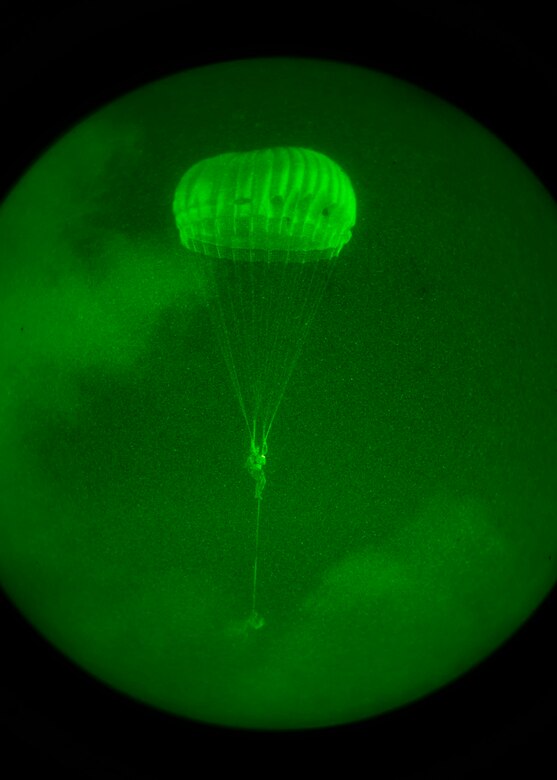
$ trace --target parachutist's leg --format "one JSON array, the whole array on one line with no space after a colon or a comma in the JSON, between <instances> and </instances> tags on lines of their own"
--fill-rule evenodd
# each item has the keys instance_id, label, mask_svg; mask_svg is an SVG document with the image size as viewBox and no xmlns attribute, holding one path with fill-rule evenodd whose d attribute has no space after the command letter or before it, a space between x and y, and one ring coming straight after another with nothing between
<instances>
[{"instance_id":1,"label":"parachutist's leg","mask_svg":"<svg viewBox=\"0 0 557 780\"><path fill-rule=\"evenodd\" d=\"M261 500L263 491L266 483L266 479L263 469L259 473L256 483L255 493L255 497L257 500Z\"/></svg>"}]
</instances>

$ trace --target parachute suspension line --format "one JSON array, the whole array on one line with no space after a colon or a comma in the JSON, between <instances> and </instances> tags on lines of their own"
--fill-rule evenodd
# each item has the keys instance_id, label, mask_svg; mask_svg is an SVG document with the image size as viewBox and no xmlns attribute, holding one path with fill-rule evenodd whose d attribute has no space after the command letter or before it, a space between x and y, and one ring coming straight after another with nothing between
<instances>
[{"instance_id":1,"label":"parachute suspension line","mask_svg":"<svg viewBox=\"0 0 557 780\"><path fill-rule=\"evenodd\" d=\"M194 253L194 261L191 265L194 277L198 286L198 290L212 322L213 328L213 332L217 339L218 344L225 361L226 366L229 371L234 388L236 390L235 383L233 378L229 360L230 346L226 344L222 334L227 332L220 326L224 318L220 299L219 299L217 282L213 266L214 259L201 255L199 259ZM214 308L211 304L212 299L216 300L218 309L219 318L217 318Z\"/></svg>"},{"instance_id":2,"label":"parachute suspension line","mask_svg":"<svg viewBox=\"0 0 557 780\"><path fill-rule=\"evenodd\" d=\"M284 326L285 322L279 323L277 316L281 309L280 302L284 293L284 284L286 263L281 264L280 283L275 285L273 276L277 270L276 264L270 259L265 259L261 274L262 281L261 286L261 292L267 299L262 310L264 317L262 324L262 343L266 346L265 353L262 357L260 369L262 386L270 389L269 376L269 367L277 361L276 344L280 325Z\"/></svg>"},{"instance_id":3,"label":"parachute suspension line","mask_svg":"<svg viewBox=\"0 0 557 780\"><path fill-rule=\"evenodd\" d=\"M266 357L263 366L263 376L262 383L269 391L266 400L265 407L262 411L262 432L263 442L267 441L268 432L266 424L270 407L280 403L284 394L282 378L291 358L290 353L292 346L289 342L288 330L285 334L282 329L292 327L294 318L299 314L295 305L296 298L299 293L299 263L284 262L278 266L274 265L266 270L268 275L275 274L276 278L271 278L270 283L273 287L274 292L272 304L268 308L265 331L265 339L268 345Z\"/></svg>"},{"instance_id":4,"label":"parachute suspension line","mask_svg":"<svg viewBox=\"0 0 557 780\"><path fill-rule=\"evenodd\" d=\"M249 379L253 378L254 354L254 331L253 324L250 329L248 300L251 286L247 277L246 260L235 258L230 261L232 269L232 284L227 285L227 289L232 317L232 321L229 325L232 331L236 336L238 342L236 346L239 350L240 366L243 370L241 385L244 396L245 407L249 418L251 411L255 416L260 401L257 397L257 390ZM237 309L235 308L232 291L237 291L238 296ZM251 268L251 258L247 262L247 266ZM236 235L236 225L233 231Z\"/></svg>"},{"instance_id":5,"label":"parachute suspension line","mask_svg":"<svg viewBox=\"0 0 557 780\"><path fill-rule=\"evenodd\" d=\"M261 333L256 321L257 302L254 269L255 261L250 255L249 262L249 290L251 317L248 310L246 320L251 323L249 332L251 335L251 344L249 342L247 351L250 359L250 376L254 378L255 384L253 388L254 396L254 405L253 409L254 423L258 415L262 397L262 387L258 386L257 367L257 358L261 350Z\"/></svg>"},{"instance_id":6,"label":"parachute suspension line","mask_svg":"<svg viewBox=\"0 0 557 780\"><path fill-rule=\"evenodd\" d=\"M313 261L313 270L308 284L296 284L297 289L304 288L306 293L301 302L301 312L300 317L303 324L299 337L291 353L284 361L282 375L277 377L276 384L277 389L274 402L270 402L263 418L263 441L266 442L289 381L307 338L310 329L321 302L332 273L336 258L322 261ZM323 263L327 263L325 272L323 272ZM300 264L302 267L306 264Z\"/></svg>"},{"instance_id":7,"label":"parachute suspension line","mask_svg":"<svg viewBox=\"0 0 557 780\"><path fill-rule=\"evenodd\" d=\"M299 295L302 278L301 268L303 263L288 260L281 263L267 261L263 290L268 290L270 299L268 302L264 342L267 346L265 357L262 368L262 386L268 390L265 407L262 411L262 441L266 445L268 433L265 422L269 415L269 407L278 406L282 400L286 386L281 377L288 369L291 358L290 353L292 349L290 328L294 325L294 321L300 314L295 302ZM290 253L290 246L286 251Z\"/></svg>"},{"instance_id":8,"label":"parachute suspension line","mask_svg":"<svg viewBox=\"0 0 557 780\"><path fill-rule=\"evenodd\" d=\"M250 432L250 424L234 358L234 354L230 342L230 336L219 289L219 285L216 277L215 260L211 258L206 258L205 266L208 270L211 288L209 294L215 298L216 304L216 314L215 307L209 307L214 321L214 327L221 350L241 412L246 424L248 432ZM231 309L234 313L234 306L230 295L229 284L224 284L228 292L228 296ZM227 261L222 259L219 263L219 270L223 271L223 266ZM220 256L220 248L216 248Z\"/></svg>"}]
</instances>

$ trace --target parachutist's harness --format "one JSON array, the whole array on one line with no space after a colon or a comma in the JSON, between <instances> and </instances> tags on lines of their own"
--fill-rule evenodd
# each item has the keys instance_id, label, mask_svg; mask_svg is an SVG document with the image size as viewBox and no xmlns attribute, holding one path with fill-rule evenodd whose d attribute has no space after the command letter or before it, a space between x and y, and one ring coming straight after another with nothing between
<instances>
[{"instance_id":1,"label":"parachutist's harness","mask_svg":"<svg viewBox=\"0 0 557 780\"><path fill-rule=\"evenodd\" d=\"M255 490L255 498L260 500L266 483L266 479L264 471L264 467L266 464L266 445L265 443L259 448L252 439L251 444L251 450L246 462L246 467L256 483Z\"/></svg>"}]
</instances>

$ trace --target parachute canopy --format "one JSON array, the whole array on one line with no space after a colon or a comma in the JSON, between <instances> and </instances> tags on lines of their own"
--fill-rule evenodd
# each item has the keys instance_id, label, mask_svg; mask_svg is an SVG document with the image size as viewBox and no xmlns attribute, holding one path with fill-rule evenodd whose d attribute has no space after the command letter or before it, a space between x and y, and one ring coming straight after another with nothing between
<instances>
[{"instance_id":1,"label":"parachute canopy","mask_svg":"<svg viewBox=\"0 0 557 780\"><path fill-rule=\"evenodd\" d=\"M356 216L356 198L349 178L335 162L325 155L305 148L285 147L242 152L227 153L203 160L192 166L181 179L175 194L173 208L182 244L190 250L212 257L236 260L307 262L335 257L350 239Z\"/></svg>"}]
</instances>

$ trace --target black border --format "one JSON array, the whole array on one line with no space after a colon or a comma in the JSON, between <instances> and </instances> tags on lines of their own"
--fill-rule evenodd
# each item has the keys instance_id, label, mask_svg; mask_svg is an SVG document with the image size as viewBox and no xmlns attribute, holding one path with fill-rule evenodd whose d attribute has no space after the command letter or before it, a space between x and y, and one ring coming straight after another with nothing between
<instances>
[{"instance_id":1,"label":"black border","mask_svg":"<svg viewBox=\"0 0 557 780\"><path fill-rule=\"evenodd\" d=\"M3 15L0 78L3 121L1 197L44 149L77 120L142 83L196 65L255 56L307 56L337 59L377 68L417 84L451 101L488 127L517 152L557 198L557 166L554 148L557 129L553 108L557 103L557 64L549 12L530 4L508 8L501 16L474 3L389 3L387 9L373 2L362 8L352 0L343 7L296 5L194 9L183 3L162 2L144 7L90 3L13 8ZM0 768L12 766L5 776L21 776L56 769L58 776L163 778L175 771L193 772L196 762L204 774L221 767L253 775L281 769L293 773L331 771L387 777L457 777L490 773L498 777L515 770L524 776L539 777L552 756L557 720L557 642L554 629L557 615L557 594L555 589L523 628L490 658L453 684L422 701L369 722L320 731L269 734L222 729L186 722L143 706L97 683L46 643L3 596L0 606L3 639L1 653L2 749Z\"/></svg>"}]
</instances>

